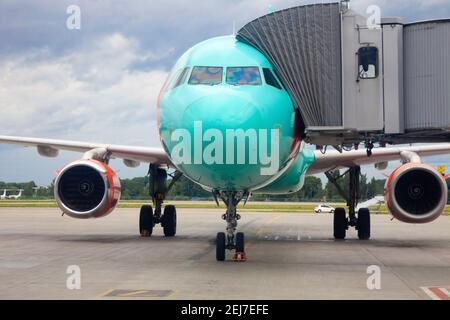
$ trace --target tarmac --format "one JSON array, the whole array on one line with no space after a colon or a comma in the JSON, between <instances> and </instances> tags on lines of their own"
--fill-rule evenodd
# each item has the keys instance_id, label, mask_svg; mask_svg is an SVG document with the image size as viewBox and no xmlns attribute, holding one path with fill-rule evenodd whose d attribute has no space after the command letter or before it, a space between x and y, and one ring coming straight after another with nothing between
<instances>
[{"instance_id":1,"label":"tarmac","mask_svg":"<svg viewBox=\"0 0 450 320\"><path fill-rule=\"evenodd\" d=\"M138 209L118 209L105 218L90 220L78 220L62 215L58 209L46 208L0 208L0 299L260 299L450 299L450 216L443 216L431 224L411 225L392 220L389 215L372 215L372 241L358 241L354 228L349 230L345 241L335 241L332 237L332 214L276 213L278 212L241 212L238 230L246 233L247 262L234 262L230 251L225 262L215 261L215 233L226 230L221 209L178 209L178 235L173 238L164 238L161 226L156 226L152 238L141 238L138 233Z\"/></svg>"}]
</instances>

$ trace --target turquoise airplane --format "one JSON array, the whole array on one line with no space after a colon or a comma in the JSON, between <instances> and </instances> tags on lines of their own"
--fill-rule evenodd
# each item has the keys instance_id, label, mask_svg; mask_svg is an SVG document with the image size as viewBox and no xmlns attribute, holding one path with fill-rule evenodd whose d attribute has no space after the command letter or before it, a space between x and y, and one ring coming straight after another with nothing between
<instances>
[{"instance_id":1,"label":"turquoise airplane","mask_svg":"<svg viewBox=\"0 0 450 320\"><path fill-rule=\"evenodd\" d=\"M176 181L183 175L212 193L217 203L222 200L228 208L222 217L227 223L226 232L218 232L216 240L216 257L219 262L225 260L227 250L235 250L235 255L242 258L245 252L244 232L236 232L239 218L236 208L239 202L247 201L252 194L286 194L296 192L302 188L306 176L345 168L349 169L352 183L346 196L349 208L349 215L343 207L334 211L334 238L344 240L348 227L355 227L358 231L358 237L365 240L370 238L370 216L368 208L360 208L356 214L358 176L361 165L374 164L382 168L388 161L402 160L403 164L390 175L386 183L385 196L387 207L396 219L409 223L423 223L433 221L441 215L447 202L446 178L434 168L422 162L421 157L450 153L450 144L410 147L375 148L370 156L363 150L321 152L309 147L302 139L305 129L300 115L272 65L262 53L230 35L207 40L189 49L176 63L161 91L158 101L158 125L162 148L135 147L104 144L9 136L0 136L0 143L13 144L36 147L41 156L56 157L60 149L84 153L82 158L69 164L59 171L55 183L55 198L63 213L74 218L101 218L114 210L120 198L120 182L115 172L109 165L109 159L120 158L128 167L135 167L142 163L149 163L150 195L154 206L145 205L140 209L139 230L142 237L151 236L155 225L160 223L167 237L176 236L176 208L172 205L162 206L167 193ZM334 178L328 174L333 183Z\"/></svg>"}]
</instances>

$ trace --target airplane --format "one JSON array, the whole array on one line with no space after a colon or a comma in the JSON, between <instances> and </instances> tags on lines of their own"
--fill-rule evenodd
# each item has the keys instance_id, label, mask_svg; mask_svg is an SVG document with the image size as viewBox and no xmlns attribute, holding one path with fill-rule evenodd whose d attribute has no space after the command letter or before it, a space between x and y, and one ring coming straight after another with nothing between
<instances>
[{"instance_id":1,"label":"airplane","mask_svg":"<svg viewBox=\"0 0 450 320\"><path fill-rule=\"evenodd\" d=\"M313 150L302 140L304 128L299 114L270 62L261 52L230 35L204 41L189 49L176 63L160 92L157 105L159 136L163 148L152 148L9 136L0 136L0 143L36 147L39 155L56 158L60 149L84 153L80 159L68 164L58 172L55 182L55 200L65 215L81 219L102 217L112 212L120 198L120 182L115 171L109 165L109 159L122 159L127 167L136 167L143 163L149 163L149 192L153 205L143 205L140 210L139 232L142 237L150 237L156 224L161 224L165 237L174 237L177 231L177 217L175 205L163 205L167 193L176 181L183 175L212 193L217 204L222 200L227 206L222 218L226 223L226 232L219 232L216 237L216 261L225 261L227 249L238 254L245 253L245 234L237 231L239 216L236 208L241 201L246 202L251 194L285 194L296 192L302 188L306 176L325 172L331 181L335 182L336 178L330 174L333 170L346 169L352 182L346 196L349 212L342 208L336 208L334 215L334 239L345 239L347 230L351 227L357 228L359 240L370 239L370 213L366 207L356 212L360 167L364 165L381 164L400 159L403 164L391 173L387 181L384 195L388 209L396 219L408 223L424 223L433 221L441 215L447 202L447 185L444 177L436 169L422 161L422 157L450 153L450 144L442 144L402 147L376 147L370 155L366 150L328 151Z\"/></svg>"},{"instance_id":2,"label":"airplane","mask_svg":"<svg viewBox=\"0 0 450 320\"><path fill-rule=\"evenodd\" d=\"M21 198L23 191L21 188L19 191L19 194L15 195L10 195L9 194L8 199L12 199L17 200Z\"/></svg>"},{"instance_id":3,"label":"airplane","mask_svg":"<svg viewBox=\"0 0 450 320\"><path fill-rule=\"evenodd\" d=\"M7 197L7 190L5 189L4 188L3 193L4 194L0 195L0 200L5 200Z\"/></svg>"}]
</instances>

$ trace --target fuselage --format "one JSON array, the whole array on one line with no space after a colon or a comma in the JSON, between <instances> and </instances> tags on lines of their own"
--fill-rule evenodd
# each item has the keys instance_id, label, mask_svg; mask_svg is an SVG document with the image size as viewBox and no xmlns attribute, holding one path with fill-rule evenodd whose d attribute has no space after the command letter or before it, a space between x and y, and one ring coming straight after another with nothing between
<instances>
[{"instance_id":1,"label":"fuselage","mask_svg":"<svg viewBox=\"0 0 450 320\"><path fill-rule=\"evenodd\" d=\"M226 190L254 190L265 188L278 179L302 156L301 123L289 95L282 85L268 59L256 49L238 40L233 36L225 36L211 39L200 43L190 49L178 60L161 91L158 103L158 119L162 145L176 167L190 179L209 189ZM310 162L304 162L303 171Z\"/></svg>"}]
</instances>

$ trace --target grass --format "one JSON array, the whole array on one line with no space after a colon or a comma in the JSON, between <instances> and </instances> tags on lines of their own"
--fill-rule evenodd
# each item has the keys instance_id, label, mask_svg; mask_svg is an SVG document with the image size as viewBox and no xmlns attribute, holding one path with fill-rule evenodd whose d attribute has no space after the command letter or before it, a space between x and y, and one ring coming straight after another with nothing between
<instances>
[{"instance_id":1,"label":"grass","mask_svg":"<svg viewBox=\"0 0 450 320\"><path fill-rule=\"evenodd\" d=\"M249 202L244 207L241 203L238 207L238 210L243 211L257 211L280 212L289 212L312 213L316 205L309 203L297 203L289 202L285 203L275 202L274 203L268 202L261 202L255 203ZM56 208L57 206L53 200L4 200L0 202L0 208ZM174 203L178 208L185 209L217 209L218 207L213 201L209 202L208 201L202 202L195 201L191 202L187 201L180 201L182 202L168 200L168 203ZM118 208L140 208L142 204L150 202L134 200L124 200L119 202ZM379 207L379 206L370 207L371 211L383 214L387 214L388 212L386 207L383 205ZM444 215L450 215L450 206L447 206L444 211ZM335 207L345 206L341 203L330 204ZM222 203L218 208L225 210L225 207Z\"/></svg>"}]
</instances>

